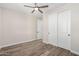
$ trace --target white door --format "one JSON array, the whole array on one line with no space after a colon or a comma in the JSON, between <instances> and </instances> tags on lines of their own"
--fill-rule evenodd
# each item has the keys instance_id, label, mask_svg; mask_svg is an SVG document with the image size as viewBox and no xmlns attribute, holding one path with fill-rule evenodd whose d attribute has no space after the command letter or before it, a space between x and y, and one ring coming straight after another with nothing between
<instances>
[{"instance_id":1,"label":"white door","mask_svg":"<svg viewBox=\"0 0 79 59\"><path fill-rule=\"evenodd\" d=\"M54 13L48 16L48 43L54 45L58 46L57 45L57 13Z\"/></svg>"},{"instance_id":2,"label":"white door","mask_svg":"<svg viewBox=\"0 0 79 59\"><path fill-rule=\"evenodd\" d=\"M38 18L37 21L37 39L42 39L42 35L43 36L42 34L43 32L42 33L43 29L42 31L43 27L42 29L43 23L42 25L43 21L42 18Z\"/></svg>"},{"instance_id":3,"label":"white door","mask_svg":"<svg viewBox=\"0 0 79 59\"><path fill-rule=\"evenodd\" d=\"M58 46L66 49L70 49L71 42L70 33L70 20L71 16L70 18L71 14L70 16L70 11L66 11L58 13Z\"/></svg>"}]
</instances>

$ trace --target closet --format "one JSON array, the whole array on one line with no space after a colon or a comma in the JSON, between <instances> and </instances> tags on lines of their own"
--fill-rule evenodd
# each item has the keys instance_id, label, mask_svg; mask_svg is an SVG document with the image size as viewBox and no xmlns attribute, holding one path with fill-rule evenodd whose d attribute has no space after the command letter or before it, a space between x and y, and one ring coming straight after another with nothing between
<instances>
[{"instance_id":1,"label":"closet","mask_svg":"<svg viewBox=\"0 0 79 59\"><path fill-rule=\"evenodd\" d=\"M66 11L56 12L55 14L55 12L49 15L48 16L48 43L53 45L58 46L62 48L69 49L70 50L71 49L70 45L71 45L70 30L70 25L71 15L69 14L71 14L69 10L64 10Z\"/></svg>"}]
</instances>

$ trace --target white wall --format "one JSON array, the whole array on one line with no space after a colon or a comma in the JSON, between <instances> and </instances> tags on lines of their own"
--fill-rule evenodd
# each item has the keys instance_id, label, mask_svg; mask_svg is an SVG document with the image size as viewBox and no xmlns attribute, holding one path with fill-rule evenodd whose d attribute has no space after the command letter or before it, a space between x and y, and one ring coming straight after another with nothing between
<instances>
[{"instance_id":1,"label":"white wall","mask_svg":"<svg viewBox=\"0 0 79 59\"><path fill-rule=\"evenodd\" d=\"M2 37L2 12L1 11L2 11L0 7L0 43L1 43Z\"/></svg>"},{"instance_id":2,"label":"white wall","mask_svg":"<svg viewBox=\"0 0 79 59\"><path fill-rule=\"evenodd\" d=\"M73 3L71 4L67 4L59 8L57 8L52 11L52 8L51 11L49 11L48 15L49 15L55 12L58 12L66 10L70 10L71 12L71 51L77 54L79 54L79 4L77 3ZM49 17L47 15L43 17L44 19L43 18L44 22L44 26L43 24L44 28L44 30L43 35L44 33L43 38L43 40L46 44L48 40L47 38L49 37L47 37L48 35L48 29L46 28L48 28L47 24L48 26L47 20L48 22L47 17Z\"/></svg>"},{"instance_id":3,"label":"white wall","mask_svg":"<svg viewBox=\"0 0 79 59\"><path fill-rule=\"evenodd\" d=\"M20 43L25 42L31 41L36 39L36 18L34 16L30 15L25 15L21 13L11 10L3 8L0 8L0 48L3 47L11 45Z\"/></svg>"},{"instance_id":4,"label":"white wall","mask_svg":"<svg viewBox=\"0 0 79 59\"><path fill-rule=\"evenodd\" d=\"M45 14L43 16L43 42L48 43L48 16L49 15Z\"/></svg>"},{"instance_id":5,"label":"white wall","mask_svg":"<svg viewBox=\"0 0 79 59\"><path fill-rule=\"evenodd\" d=\"M72 51L78 54L79 54L79 4L74 4L73 7L72 14L71 27L71 39L72 39L71 43L71 47Z\"/></svg>"}]
</instances>

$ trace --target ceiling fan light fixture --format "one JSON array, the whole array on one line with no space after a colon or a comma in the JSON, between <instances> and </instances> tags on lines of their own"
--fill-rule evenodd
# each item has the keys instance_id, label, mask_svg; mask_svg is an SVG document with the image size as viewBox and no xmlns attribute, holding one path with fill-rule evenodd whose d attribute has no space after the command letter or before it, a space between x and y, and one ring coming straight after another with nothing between
<instances>
[{"instance_id":1,"label":"ceiling fan light fixture","mask_svg":"<svg viewBox=\"0 0 79 59\"><path fill-rule=\"evenodd\" d=\"M44 12L39 8L47 8L48 6L49 5L38 6L36 2L35 5L36 6L32 6L24 5L24 7L26 7L33 8L32 13L36 12L34 11L40 11L38 12L42 13Z\"/></svg>"},{"instance_id":2,"label":"ceiling fan light fixture","mask_svg":"<svg viewBox=\"0 0 79 59\"><path fill-rule=\"evenodd\" d=\"M38 8L33 8L37 11L38 11Z\"/></svg>"}]
</instances>

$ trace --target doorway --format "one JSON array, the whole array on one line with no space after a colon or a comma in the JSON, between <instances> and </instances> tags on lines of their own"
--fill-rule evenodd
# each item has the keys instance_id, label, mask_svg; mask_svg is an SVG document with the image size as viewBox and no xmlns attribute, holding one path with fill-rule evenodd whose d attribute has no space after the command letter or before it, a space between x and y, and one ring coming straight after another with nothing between
<instances>
[{"instance_id":1,"label":"doorway","mask_svg":"<svg viewBox=\"0 0 79 59\"><path fill-rule=\"evenodd\" d=\"M42 17L37 17L37 39L42 39L43 37L43 21Z\"/></svg>"}]
</instances>

